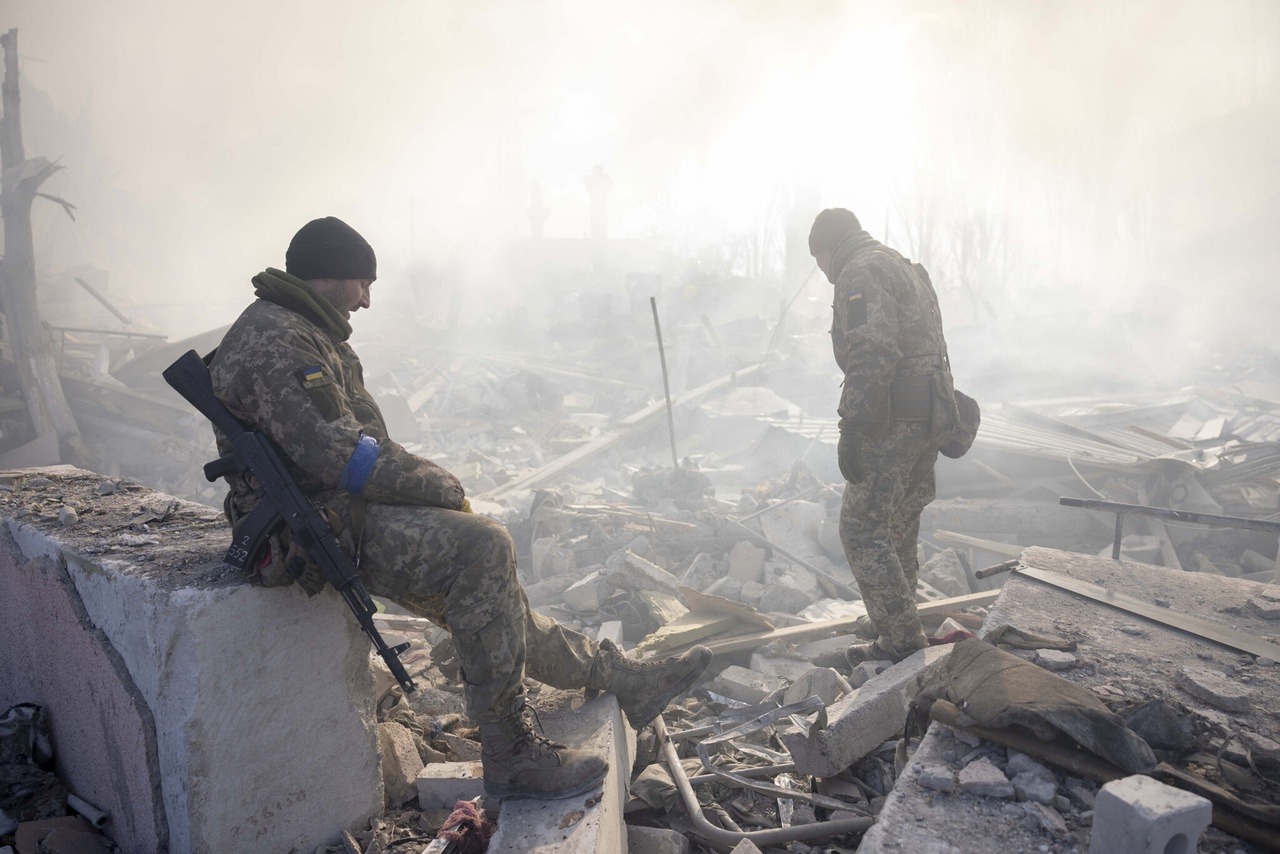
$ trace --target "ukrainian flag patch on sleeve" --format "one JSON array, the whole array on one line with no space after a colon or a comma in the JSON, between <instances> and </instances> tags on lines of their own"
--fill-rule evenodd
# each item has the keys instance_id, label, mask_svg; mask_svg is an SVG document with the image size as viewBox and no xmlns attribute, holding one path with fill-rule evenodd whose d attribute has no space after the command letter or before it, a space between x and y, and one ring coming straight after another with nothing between
<instances>
[{"instance_id":1,"label":"ukrainian flag patch on sleeve","mask_svg":"<svg viewBox=\"0 0 1280 854\"><path fill-rule=\"evenodd\" d=\"M324 373L322 366L318 365L314 365L305 367L298 371L298 375L304 388L310 389L329 384L331 381Z\"/></svg>"}]
</instances>

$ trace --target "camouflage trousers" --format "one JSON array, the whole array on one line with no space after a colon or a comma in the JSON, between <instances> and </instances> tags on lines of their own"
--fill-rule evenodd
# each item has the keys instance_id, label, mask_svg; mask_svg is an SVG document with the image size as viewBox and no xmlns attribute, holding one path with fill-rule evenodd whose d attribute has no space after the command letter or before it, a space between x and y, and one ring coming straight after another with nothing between
<instances>
[{"instance_id":1,"label":"camouflage trousers","mask_svg":"<svg viewBox=\"0 0 1280 854\"><path fill-rule=\"evenodd\" d=\"M859 586L871 622L883 644L902 654L928 645L914 602L918 573L917 540L922 509L935 498L934 465L938 456L937 446L929 438L926 423L895 421L885 436L863 440L861 463L867 475L860 484L846 484L841 508L840 533L845 553Z\"/></svg>"},{"instance_id":2,"label":"camouflage trousers","mask_svg":"<svg viewBox=\"0 0 1280 854\"><path fill-rule=\"evenodd\" d=\"M517 574L514 544L506 529L491 518L438 508L370 503L367 507L359 577L370 592L385 597L447 629L453 636L470 717L477 721L502 717L518 708L524 695L524 675L560 689L585 688L598 647L591 639L531 610Z\"/></svg>"}]
</instances>

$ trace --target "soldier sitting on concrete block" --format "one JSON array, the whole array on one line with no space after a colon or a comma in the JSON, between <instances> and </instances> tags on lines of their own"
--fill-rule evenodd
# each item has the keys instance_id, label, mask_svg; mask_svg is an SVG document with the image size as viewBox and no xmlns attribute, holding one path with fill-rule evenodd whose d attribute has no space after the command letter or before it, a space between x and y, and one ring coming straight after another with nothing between
<instances>
[{"instance_id":1,"label":"soldier sitting on concrete block","mask_svg":"<svg viewBox=\"0 0 1280 854\"><path fill-rule=\"evenodd\" d=\"M373 248L359 233L337 218L327 217L303 225L287 248L285 271L269 268L252 279L258 299L242 312L209 361L215 393L239 420L271 437L287 458L292 476L327 517L370 592L388 598L448 629L454 637L469 714L480 726L485 789L496 796L556 798L579 794L599 785L608 768L604 759L547 740L534 725L522 683L525 675L561 689L583 688L614 693L633 726L646 724L704 671L711 654L698 646L678 658L643 664L628 659L611 641L597 642L531 610L517 575L513 540L495 520L472 514L460 481L443 467L411 453L390 438L381 412L363 382L362 364L348 342L351 313L370 306L377 265ZM272 544L272 560L258 570L257 581L268 586L298 582L312 595L325 583L317 570L295 571L307 558L288 542L287 528ZM225 507L232 525L244 519L259 499L251 474L231 475ZM217 435L220 453L232 451L226 435Z\"/></svg>"}]
</instances>

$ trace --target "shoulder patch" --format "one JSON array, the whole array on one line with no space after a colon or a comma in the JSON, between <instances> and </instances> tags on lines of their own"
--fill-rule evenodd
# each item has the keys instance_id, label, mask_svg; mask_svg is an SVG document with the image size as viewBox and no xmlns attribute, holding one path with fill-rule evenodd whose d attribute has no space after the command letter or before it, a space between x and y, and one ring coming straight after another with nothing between
<instances>
[{"instance_id":1,"label":"shoulder patch","mask_svg":"<svg viewBox=\"0 0 1280 854\"><path fill-rule=\"evenodd\" d=\"M866 323L867 319L867 309L863 291L859 289L849 293L846 301L844 331L850 332Z\"/></svg>"},{"instance_id":2,"label":"shoulder patch","mask_svg":"<svg viewBox=\"0 0 1280 854\"><path fill-rule=\"evenodd\" d=\"M304 389L310 389L331 384L332 380L324 373L322 366L318 365L314 365L305 367L297 371L297 375Z\"/></svg>"}]
</instances>

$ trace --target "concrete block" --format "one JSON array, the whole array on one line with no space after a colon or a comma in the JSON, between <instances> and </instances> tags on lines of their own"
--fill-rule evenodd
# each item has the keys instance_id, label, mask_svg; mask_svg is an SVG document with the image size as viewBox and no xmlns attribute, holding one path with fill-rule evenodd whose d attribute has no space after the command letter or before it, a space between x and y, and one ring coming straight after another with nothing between
<instances>
[{"instance_id":1,"label":"concrete block","mask_svg":"<svg viewBox=\"0 0 1280 854\"><path fill-rule=\"evenodd\" d=\"M774 691L786 687L786 681L778 677L757 672L740 666L733 665L726 668L707 686L709 691L749 704L758 703Z\"/></svg>"},{"instance_id":2,"label":"concrete block","mask_svg":"<svg viewBox=\"0 0 1280 854\"><path fill-rule=\"evenodd\" d=\"M740 594L740 601L758 608L763 599L765 589L763 585L757 582L747 582L742 584Z\"/></svg>"},{"instance_id":3,"label":"concrete block","mask_svg":"<svg viewBox=\"0 0 1280 854\"><path fill-rule=\"evenodd\" d=\"M947 617L939 626L937 630L932 633L931 637L940 638L957 631L969 631L966 627L951 617Z\"/></svg>"},{"instance_id":4,"label":"concrete block","mask_svg":"<svg viewBox=\"0 0 1280 854\"><path fill-rule=\"evenodd\" d=\"M726 576L716 580L702 592L712 595L717 595L731 600L740 601L742 585L741 581L731 577Z\"/></svg>"},{"instance_id":5,"label":"concrete block","mask_svg":"<svg viewBox=\"0 0 1280 854\"><path fill-rule=\"evenodd\" d=\"M852 669L848 682L854 688L859 688L873 678L891 667L894 662L887 660L861 662Z\"/></svg>"},{"instance_id":6,"label":"concrete block","mask_svg":"<svg viewBox=\"0 0 1280 854\"><path fill-rule=\"evenodd\" d=\"M762 854L761 849L748 839L743 839L731 850L730 854Z\"/></svg>"},{"instance_id":7,"label":"concrete block","mask_svg":"<svg viewBox=\"0 0 1280 854\"><path fill-rule=\"evenodd\" d=\"M398 809L406 802L415 796L415 780L423 766L412 732L397 722L385 722L378 725L378 742L381 759L386 806L390 809Z\"/></svg>"},{"instance_id":8,"label":"concrete block","mask_svg":"<svg viewBox=\"0 0 1280 854\"><path fill-rule=\"evenodd\" d=\"M538 708L547 738L605 755L610 768L601 788L578 797L552 801L506 799L502 804L498 829L489 846L489 854L522 854L553 851L562 854L625 854L629 838L623 816L629 793L630 774L635 758L635 734L625 720L613 694L604 694L575 708L570 703L581 698L581 692L554 692L545 688L539 698ZM558 695L563 701L558 708L551 695Z\"/></svg>"},{"instance_id":9,"label":"concrete block","mask_svg":"<svg viewBox=\"0 0 1280 854\"><path fill-rule=\"evenodd\" d=\"M474 798L483 794L483 772L480 760L467 762L445 762L428 764L419 771L414 781L420 809L452 809L458 800Z\"/></svg>"},{"instance_id":10,"label":"concrete block","mask_svg":"<svg viewBox=\"0 0 1280 854\"><path fill-rule=\"evenodd\" d=\"M597 632L597 641L610 640L617 646L621 648L623 641L623 627L621 621L614 620L603 622L600 626Z\"/></svg>"},{"instance_id":11,"label":"concrete block","mask_svg":"<svg viewBox=\"0 0 1280 854\"><path fill-rule=\"evenodd\" d=\"M923 579L918 579L915 593L915 597L918 603L926 603L938 601L947 597L943 593Z\"/></svg>"},{"instance_id":12,"label":"concrete block","mask_svg":"<svg viewBox=\"0 0 1280 854\"><path fill-rule=\"evenodd\" d=\"M93 510L94 523L65 528L40 513L16 519L12 510L40 500L32 470L9 474L0 513L7 525L0 535L0 644L5 652L0 707L32 701L49 709L61 777L76 794L110 812L112 836L124 851L312 850L384 809L367 640L332 590L310 598L296 587L265 589L249 586L221 561L230 539L218 510L131 488L108 496L93 494L102 477L65 466L41 471L68 503ZM156 543L124 547L100 532L103 519L130 518L152 503L174 508L151 527ZM274 709L289 726L264 726L263 709Z\"/></svg>"},{"instance_id":13,"label":"concrete block","mask_svg":"<svg viewBox=\"0 0 1280 854\"><path fill-rule=\"evenodd\" d=\"M743 583L751 581L762 583L765 554L765 549L758 548L747 541L740 541L731 548L728 554L729 562L727 576Z\"/></svg>"},{"instance_id":14,"label":"concrete block","mask_svg":"<svg viewBox=\"0 0 1280 854\"><path fill-rule=\"evenodd\" d=\"M921 650L872 679L827 709L828 726L809 735L804 733L786 733L780 736L801 774L824 777L836 775L900 731L905 723L908 689L914 686L916 677L927 667L945 659L950 653L950 646L935 646Z\"/></svg>"},{"instance_id":15,"label":"concrete block","mask_svg":"<svg viewBox=\"0 0 1280 854\"><path fill-rule=\"evenodd\" d=\"M678 592L679 582L675 576L651 561L630 551L625 551L619 556L611 556L607 562L604 574L608 582L619 588L634 590L655 590L675 596Z\"/></svg>"},{"instance_id":16,"label":"concrete block","mask_svg":"<svg viewBox=\"0 0 1280 854\"><path fill-rule=\"evenodd\" d=\"M563 604L572 610L587 613L599 611L601 599L600 589L604 584L601 571L597 570L587 575L566 589L562 595Z\"/></svg>"},{"instance_id":17,"label":"concrete block","mask_svg":"<svg viewBox=\"0 0 1280 854\"><path fill-rule=\"evenodd\" d=\"M831 705L843 695L852 693L852 689L848 682L836 671L830 668L812 668L797 679L784 692L782 700L783 705L799 702L810 696L818 696L825 705Z\"/></svg>"},{"instance_id":18,"label":"concrete block","mask_svg":"<svg viewBox=\"0 0 1280 854\"><path fill-rule=\"evenodd\" d=\"M690 841L684 834L669 829L627 825L628 854L689 854L691 847Z\"/></svg>"},{"instance_id":19,"label":"concrete block","mask_svg":"<svg viewBox=\"0 0 1280 854\"><path fill-rule=\"evenodd\" d=\"M1198 795L1166 785L1143 775L1134 775L1105 784L1097 795L1090 844L1090 854L1185 854L1197 850L1198 840L1212 819L1212 803Z\"/></svg>"}]
</instances>

